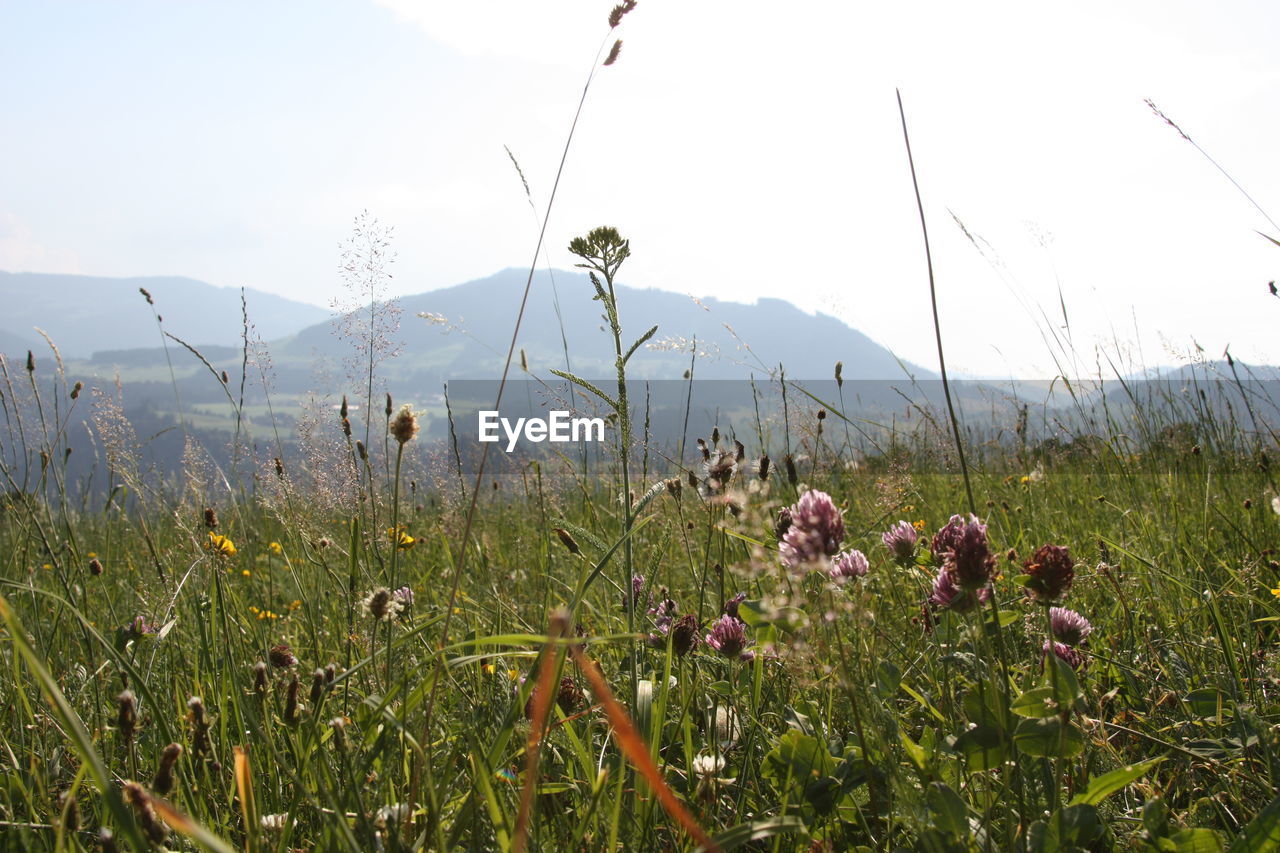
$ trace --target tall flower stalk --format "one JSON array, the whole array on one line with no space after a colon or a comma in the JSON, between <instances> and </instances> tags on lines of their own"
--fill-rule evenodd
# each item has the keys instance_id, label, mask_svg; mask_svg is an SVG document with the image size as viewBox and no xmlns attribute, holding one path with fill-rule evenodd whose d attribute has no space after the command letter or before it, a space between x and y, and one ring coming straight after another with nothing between
<instances>
[{"instance_id":1,"label":"tall flower stalk","mask_svg":"<svg viewBox=\"0 0 1280 853\"><path fill-rule=\"evenodd\" d=\"M633 576L633 547L630 536L634 522L629 465L632 436L626 380L626 364L639 347L656 333L657 325L651 328L624 351L615 284L617 271L630 254L629 242L614 227L602 226L592 230L584 237L573 238L568 250L583 260L575 266L586 269L596 292L595 299L602 302L614 345L617 390L616 398L612 398L587 381L569 373L555 370L551 372L592 392L609 404L617 417L618 431L618 449L621 489L623 560L621 583L625 589ZM635 633L635 597L627 602L627 631ZM638 678L636 652L633 647L631 665L632 694L634 698Z\"/></svg>"}]
</instances>

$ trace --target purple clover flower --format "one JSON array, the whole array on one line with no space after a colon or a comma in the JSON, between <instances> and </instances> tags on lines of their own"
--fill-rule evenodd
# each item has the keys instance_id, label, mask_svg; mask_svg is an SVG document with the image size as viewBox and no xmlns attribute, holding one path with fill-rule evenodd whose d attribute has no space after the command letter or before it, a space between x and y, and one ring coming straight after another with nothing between
<instances>
[{"instance_id":1,"label":"purple clover flower","mask_svg":"<svg viewBox=\"0 0 1280 853\"><path fill-rule=\"evenodd\" d=\"M747 658L746 648L748 640L745 623L735 617L726 614L720 617L712 626L711 632L706 635L705 640L706 644L728 658L750 660L753 656Z\"/></svg>"},{"instance_id":2,"label":"purple clover flower","mask_svg":"<svg viewBox=\"0 0 1280 853\"><path fill-rule=\"evenodd\" d=\"M928 604L935 609L949 609L959 612L969 611L976 603L985 603L990 600L991 594L990 586L986 586L974 591L965 589L957 584L953 574L944 566L938 572L933 582Z\"/></svg>"},{"instance_id":3,"label":"purple clover flower","mask_svg":"<svg viewBox=\"0 0 1280 853\"><path fill-rule=\"evenodd\" d=\"M1046 640L1042 648L1042 660L1047 657L1051 649L1056 656L1065 662L1074 670L1083 669L1087 664L1087 658L1080 651L1060 642L1054 642Z\"/></svg>"},{"instance_id":4,"label":"purple clover flower","mask_svg":"<svg viewBox=\"0 0 1280 853\"><path fill-rule=\"evenodd\" d=\"M782 538L779 548L783 564L789 568L801 570L835 555L839 550L845 535L845 529L842 512L827 493L816 490L808 490L789 510L792 522Z\"/></svg>"},{"instance_id":5,"label":"purple clover flower","mask_svg":"<svg viewBox=\"0 0 1280 853\"><path fill-rule=\"evenodd\" d=\"M1084 616L1070 609L1055 606L1050 608L1049 614L1052 633L1059 642L1072 646L1079 646L1089 635L1094 628Z\"/></svg>"},{"instance_id":6,"label":"purple clover flower","mask_svg":"<svg viewBox=\"0 0 1280 853\"><path fill-rule=\"evenodd\" d=\"M832 579L839 583L845 582L851 579L863 577L868 573L869 565L866 557L860 550L850 550L837 555L832 562L829 572Z\"/></svg>"},{"instance_id":7,"label":"purple clover flower","mask_svg":"<svg viewBox=\"0 0 1280 853\"><path fill-rule=\"evenodd\" d=\"M919 537L917 530L910 522L901 519L887 531L882 534L882 540L896 561L904 565L910 564L913 560Z\"/></svg>"}]
</instances>

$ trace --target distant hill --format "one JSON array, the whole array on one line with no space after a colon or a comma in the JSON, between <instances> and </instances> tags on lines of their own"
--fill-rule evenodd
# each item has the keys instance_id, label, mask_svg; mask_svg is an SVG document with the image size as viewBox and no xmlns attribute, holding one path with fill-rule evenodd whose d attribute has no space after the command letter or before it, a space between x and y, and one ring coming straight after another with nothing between
<instances>
[{"instance_id":1,"label":"distant hill","mask_svg":"<svg viewBox=\"0 0 1280 853\"><path fill-rule=\"evenodd\" d=\"M241 290L226 288L183 277L110 278L74 275L0 272L0 304L5 305L0 328L0 350L10 355L19 354L40 339L34 328L43 329L54 341L65 358L89 358L95 351L157 346L161 342L149 307L138 290L145 287L152 295L167 330L194 345L236 345L242 334ZM263 340L281 339L329 316L324 309L249 288L245 293L250 319Z\"/></svg>"},{"instance_id":2,"label":"distant hill","mask_svg":"<svg viewBox=\"0 0 1280 853\"><path fill-rule=\"evenodd\" d=\"M835 362L842 361L846 379L903 379L909 373L928 379L933 373L899 361L892 353L838 319L823 314L809 314L780 299L763 299L751 305L695 298L671 292L622 286L617 289L626 346L656 324L658 332L628 365L628 374L636 379L679 378L690 365L690 346L696 340L699 357L694 368L697 379L759 378L782 364L791 378L832 378ZM387 364L387 377L395 385L407 381L435 386L447 379L495 378L500 375L528 271L508 269L487 278L400 299L402 356ZM531 371L544 375L549 368L566 369L566 343L570 368L584 377L605 378L613 375L613 350L601 306L585 273L544 271L536 274L518 340ZM304 329L274 352L276 359L313 361L317 356L342 357L352 345L336 337L329 322Z\"/></svg>"}]
</instances>

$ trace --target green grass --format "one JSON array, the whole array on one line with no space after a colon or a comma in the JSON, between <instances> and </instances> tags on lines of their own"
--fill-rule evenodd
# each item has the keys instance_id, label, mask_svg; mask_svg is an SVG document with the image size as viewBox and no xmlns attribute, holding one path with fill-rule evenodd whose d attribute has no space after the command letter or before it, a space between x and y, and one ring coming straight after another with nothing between
<instances>
[{"instance_id":1,"label":"green grass","mask_svg":"<svg viewBox=\"0 0 1280 853\"><path fill-rule=\"evenodd\" d=\"M6 765L0 809L8 849L91 849L100 827L110 827L120 845L146 843L119 786L129 779L151 787L165 745L184 745L168 804L233 849L507 849L514 841L531 727L525 713L540 653L569 679L540 749L528 841L532 849L658 849L691 845L622 755L605 714L574 661L544 651L551 612L567 606L613 691L628 710L673 792L711 835L754 849L1067 849L1064 832L1081 848L1218 849L1242 832L1273 798L1280 707L1276 703L1280 518L1271 510L1271 471L1250 454L1159 442L1158 431L1134 454L1117 435L1033 465L1014 448L984 447L973 485L999 567L993 608L921 615L934 569L925 550L916 566L894 563L878 536L895 520L921 521L927 536L964 507L964 487L919 437L904 436L895 456L844 466L840 447L827 446L808 486L830 493L843 508L849 547L869 555L868 576L843 585L781 567L772 528L777 511L797 498L779 463L763 483L743 464L733 482L734 512L713 493L661 484L629 521L617 506L619 465L587 473L555 458L480 494L447 638L443 634L465 507L456 491L441 487L399 500L376 441L367 465L347 448L310 466L358 471L351 491L321 499L306 468L286 471L286 481L200 494L143 481L103 511L11 496L0 519L0 589L9 615L0 649L0 752ZM1020 562L1047 541L1067 546L1080 563L1066 604L1093 622L1081 669L1042 666L1045 614L1019 587ZM755 661L728 660L702 642L684 658L641 639L656 629L644 605L662 589L707 632L727 599L742 591ZM373 588L410 586L414 605L392 621L375 621L360 605ZM645 587L630 630L622 603L624 545ZM235 555L211 552L204 506L213 506ZM265 685L256 689L254 667L283 642L299 663L267 667ZM210 725L207 749L197 750L188 701L200 696ZM127 688L137 697L137 730L121 729L118 696ZM236 748L244 749L253 794L241 800L233 774ZM416 541L406 551L391 548L393 514ZM794 434L803 442L812 414L794 406ZM1120 780L1105 799L1086 794L1101 777ZM417 441L406 444L405 481L419 465ZM581 552L568 550L554 528L568 529ZM1225 424L1189 428L1221 435Z\"/></svg>"}]
</instances>

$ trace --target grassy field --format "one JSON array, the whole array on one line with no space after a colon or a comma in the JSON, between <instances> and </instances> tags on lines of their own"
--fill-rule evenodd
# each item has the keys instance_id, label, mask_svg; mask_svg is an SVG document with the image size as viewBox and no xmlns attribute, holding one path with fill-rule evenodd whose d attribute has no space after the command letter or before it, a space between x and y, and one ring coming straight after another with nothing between
<instances>
[{"instance_id":1,"label":"grassy field","mask_svg":"<svg viewBox=\"0 0 1280 853\"><path fill-rule=\"evenodd\" d=\"M1280 615L1280 508L1270 461L1275 439L1201 407L1189 420L1156 403L1084 440L1030 441L1025 415L1002 440L969 447L967 472L954 460L941 412L868 453L846 443L843 412L793 404L781 425L792 452L774 461L728 435L707 435L684 460L638 483L644 434L625 395L626 338L612 283L629 247L612 229L598 229L570 246L594 273L619 359L617 385L590 385L616 409L604 464L550 455L512 475L432 479L426 466L443 452L422 442L410 410L378 412L366 448L362 425L335 411L288 461L234 451L227 471L192 441L181 470L164 477L140 467L137 438L107 397L96 398L94 422L112 487L88 502L63 477L66 420L83 400L71 377L5 364L6 502L0 515L2 822L5 849L335 849L1172 850L1274 850L1280 837L1276 623Z\"/></svg>"}]
</instances>

